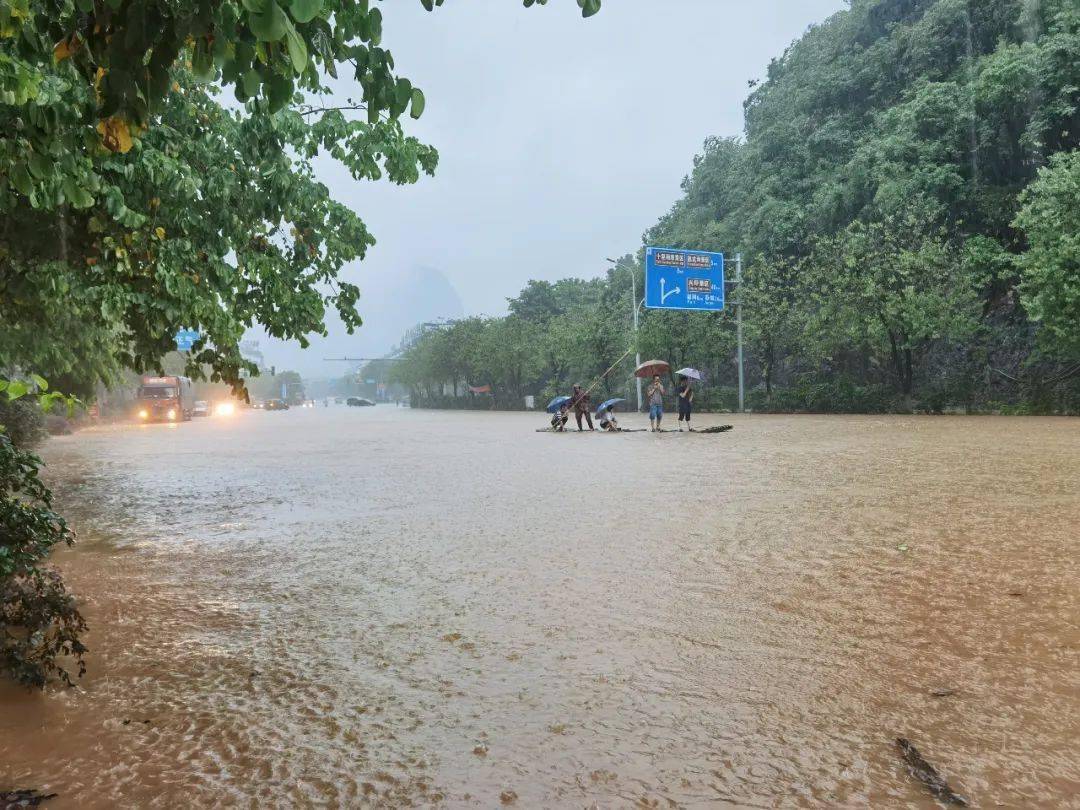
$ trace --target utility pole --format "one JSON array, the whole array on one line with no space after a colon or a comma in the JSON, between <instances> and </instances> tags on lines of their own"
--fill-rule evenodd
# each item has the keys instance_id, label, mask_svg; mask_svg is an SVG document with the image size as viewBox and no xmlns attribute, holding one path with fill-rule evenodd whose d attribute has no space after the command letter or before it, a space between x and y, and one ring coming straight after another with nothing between
<instances>
[{"instance_id":1,"label":"utility pole","mask_svg":"<svg viewBox=\"0 0 1080 810\"><path fill-rule=\"evenodd\" d=\"M737 337L738 371L738 408L740 413L745 412L744 403L744 379L742 322L741 299L742 263L741 253L736 253L736 315Z\"/></svg>"},{"instance_id":2,"label":"utility pole","mask_svg":"<svg viewBox=\"0 0 1080 810\"><path fill-rule=\"evenodd\" d=\"M632 267L628 267L610 258L606 260L617 267L622 266L629 271L632 283L632 301L633 337L635 352L635 368L641 364L638 335L639 325L639 311L640 305L636 292L636 270ZM642 393L642 379L635 376L636 388L637 411L641 413L643 400Z\"/></svg>"}]
</instances>

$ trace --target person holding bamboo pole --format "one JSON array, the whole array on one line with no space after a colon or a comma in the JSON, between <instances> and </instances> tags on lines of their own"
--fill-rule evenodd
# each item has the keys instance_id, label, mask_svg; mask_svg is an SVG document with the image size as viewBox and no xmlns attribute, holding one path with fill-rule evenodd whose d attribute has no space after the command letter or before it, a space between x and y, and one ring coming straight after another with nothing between
<instances>
[{"instance_id":1,"label":"person holding bamboo pole","mask_svg":"<svg viewBox=\"0 0 1080 810\"><path fill-rule=\"evenodd\" d=\"M586 419L590 431L594 430L591 413L590 395L588 391L583 389L579 384L574 384L569 405L574 409L577 426L580 433L583 430L582 425L582 416Z\"/></svg>"}]
</instances>

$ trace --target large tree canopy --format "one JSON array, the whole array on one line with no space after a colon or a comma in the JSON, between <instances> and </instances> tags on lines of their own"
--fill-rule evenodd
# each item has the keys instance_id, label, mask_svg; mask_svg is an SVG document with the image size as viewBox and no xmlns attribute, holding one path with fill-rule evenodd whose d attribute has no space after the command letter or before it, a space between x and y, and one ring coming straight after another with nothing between
<instances>
[{"instance_id":1,"label":"large tree canopy","mask_svg":"<svg viewBox=\"0 0 1080 810\"><path fill-rule=\"evenodd\" d=\"M189 359L192 374L209 365L213 377L237 384L245 364L236 346L245 329L260 324L276 337L300 340L323 329L325 306L335 307L349 331L360 324L357 287L337 280L340 270L375 243L356 213L337 203L313 173L312 160L328 154L355 178L409 183L436 168L437 152L403 133L401 118L421 115L426 101L421 90L396 73L392 53L383 47L382 11L365 0L254 0L180 3L173 0L0 0L0 320L0 364L57 375L79 370L98 377L114 367L153 368L169 349L176 329L196 326L204 335ZM355 81L356 98L327 104L328 81L348 74ZM580 0L584 17L599 9L598 0ZM223 87L236 97L226 106L218 95ZM429 11L442 0L420 0Z\"/></svg>"}]
</instances>

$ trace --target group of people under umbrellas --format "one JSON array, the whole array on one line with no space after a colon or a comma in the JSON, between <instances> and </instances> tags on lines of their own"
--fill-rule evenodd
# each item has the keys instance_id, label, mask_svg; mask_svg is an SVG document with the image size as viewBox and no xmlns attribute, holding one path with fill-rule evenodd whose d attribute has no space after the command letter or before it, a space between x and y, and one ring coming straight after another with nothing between
<instances>
[{"instance_id":1,"label":"group of people under umbrellas","mask_svg":"<svg viewBox=\"0 0 1080 810\"><path fill-rule=\"evenodd\" d=\"M577 383L573 387L571 395L555 397L548 405L547 411L552 414L551 429L558 432L565 431L571 411L575 417L578 431L584 431L583 420L590 431L595 430L592 417L590 392ZM649 361L640 365L635 371L635 376L652 379L645 394L649 408L650 432L660 432L666 391L661 374L670 371L670 367L665 361ZM694 368L684 368L676 372L677 380L675 391L678 416L678 430L682 433L684 421L689 431L694 394L693 381L702 379L701 373ZM622 398L613 398L603 402L596 408L596 418L601 431L618 432L624 430L618 424L614 412L616 407L626 401Z\"/></svg>"}]
</instances>

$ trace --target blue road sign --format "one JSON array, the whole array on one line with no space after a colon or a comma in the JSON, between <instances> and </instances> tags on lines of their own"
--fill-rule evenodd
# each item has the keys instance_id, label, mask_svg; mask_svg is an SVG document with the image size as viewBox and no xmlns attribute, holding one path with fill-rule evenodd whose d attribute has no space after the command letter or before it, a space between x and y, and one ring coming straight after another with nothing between
<instances>
[{"instance_id":1,"label":"blue road sign","mask_svg":"<svg viewBox=\"0 0 1080 810\"><path fill-rule=\"evenodd\" d=\"M186 329L181 329L176 333L175 340L178 351L190 351L195 341L200 337L200 333L196 330Z\"/></svg>"},{"instance_id":2,"label":"blue road sign","mask_svg":"<svg viewBox=\"0 0 1080 810\"><path fill-rule=\"evenodd\" d=\"M647 247L646 254L645 306L651 308L716 311L724 309L724 258L722 253Z\"/></svg>"}]
</instances>

